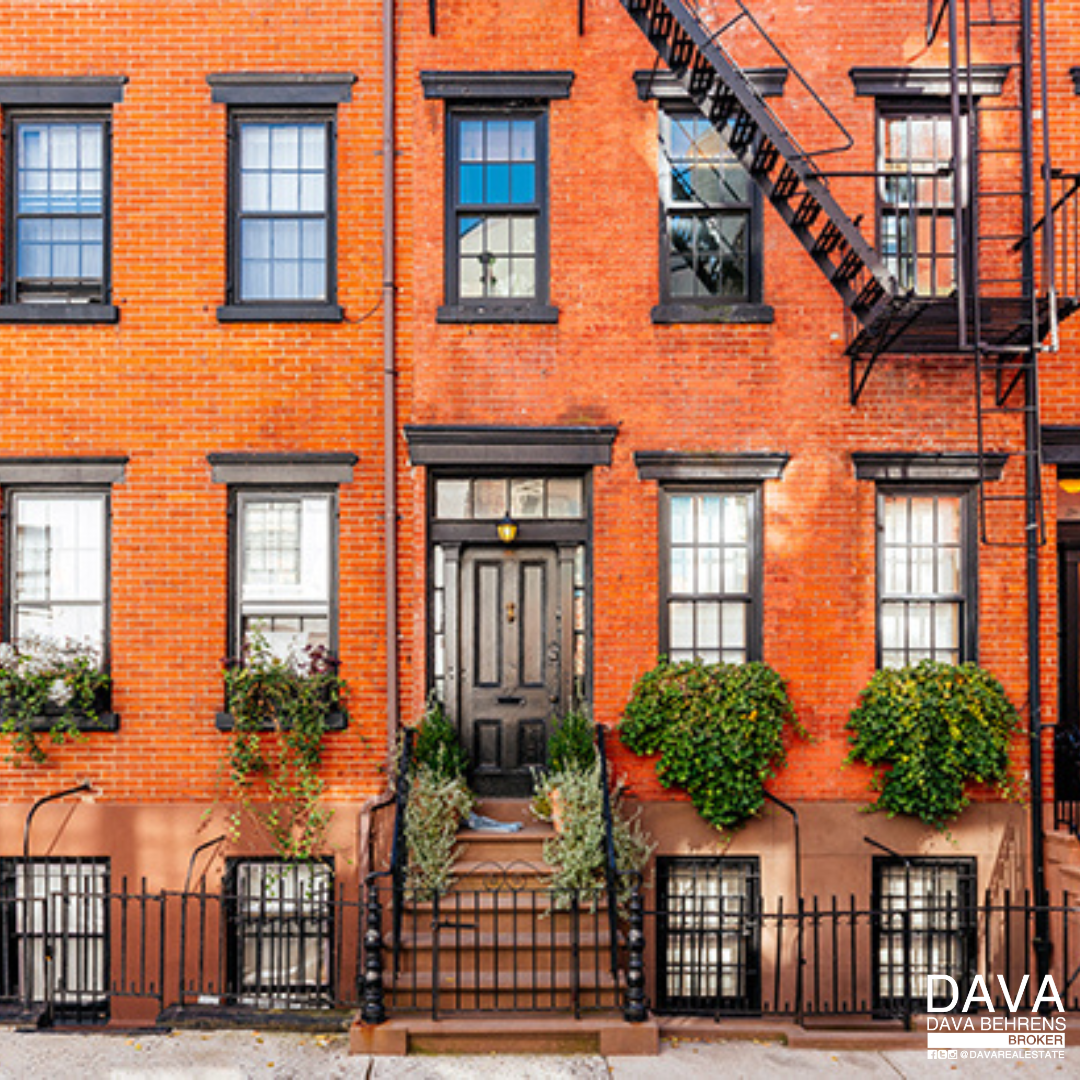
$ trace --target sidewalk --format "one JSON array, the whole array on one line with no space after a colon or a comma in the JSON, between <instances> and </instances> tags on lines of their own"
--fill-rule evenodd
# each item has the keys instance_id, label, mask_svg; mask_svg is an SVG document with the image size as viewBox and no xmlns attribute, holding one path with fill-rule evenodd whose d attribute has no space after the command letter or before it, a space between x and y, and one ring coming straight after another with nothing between
<instances>
[{"instance_id":1,"label":"sidewalk","mask_svg":"<svg viewBox=\"0 0 1080 1080\"><path fill-rule=\"evenodd\" d=\"M0 1028L0 1080L190 1080L284 1080L388 1080L400 1077L409 1080L730 1080L809 1080L816 1077L921 1078L963 1077L979 1080L1010 1076L1030 1078L1080 1076L1080 1044L1067 1050L1064 1061L929 1061L925 1051L837 1052L788 1048L782 1045L748 1042L664 1042L659 1058L605 1058L598 1056L521 1056L511 1055L374 1058L347 1055L347 1037L246 1031L182 1032L141 1036L62 1033L22 1033Z\"/></svg>"}]
</instances>

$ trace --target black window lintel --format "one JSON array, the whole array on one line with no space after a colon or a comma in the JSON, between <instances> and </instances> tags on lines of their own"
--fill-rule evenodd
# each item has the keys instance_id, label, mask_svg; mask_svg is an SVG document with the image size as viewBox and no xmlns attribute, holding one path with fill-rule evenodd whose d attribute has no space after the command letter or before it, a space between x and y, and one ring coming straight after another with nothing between
<instances>
[{"instance_id":1,"label":"black window lintel","mask_svg":"<svg viewBox=\"0 0 1080 1080\"><path fill-rule=\"evenodd\" d=\"M483 426L422 426L408 425L404 428L412 465L431 466L609 466L611 462L611 447L618 429L610 426L522 428Z\"/></svg>"},{"instance_id":2,"label":"black window lintel","mask_svg":"<svg viewBox=\"0 0 1080 1080\"><path fill-rule=\"evenodd\" d=\"M881 482L896 482L977 483L980 478L979 455L972 453L852 452L852 458L857 479ZM983 455L982 477L995 482L1000 479L1009 454L1003 453L988 453Z\"/></svg>"},{"instance_id":3,"label":"black window lintel","mask_svg":"<svg viewBox=\"0 0 1080 1080\"><path fill-rule=\"evenodd\" d=\"M102 485L124 483L128 456L118 457L0 457L0 485Z\"/></svg>"},{"instance_id":4,"label":"black window lintel","mask_svg":"<svg viewBox=\"0 0 1080 1080\"><path fill-rule=\"evenodd\" d=\"M0 106L64 106L77 107L104 106L120 103L123 98L124 87L128 80L127 75L107 76L33 77L21 76L0 76Z\"/></svg>"},{"instance_id":5,"label":"black window lintel","mask_svg":"<svg viewBox=\"0 0 1080 1080\"><path fill-rule=\"evenodd\" d=\"M353 469L358 461L357 455L351 452L247 453L218 452L208 454L207 458L212 470L212 481L216 483L272 486L278 484L345 484L353 482Z\"/></svg>"},{"instance_id":6,"label":"black window lintel","mask_svg":"<svg viewBox=\"0 0 1080 1080\"><path fill-rule=\"evenodd\" d=\"M633 77L638 96L642 101L657 100L662 102L689 103L691 98L676 75L666 70L647 69L635 71ZM744 73L760 95L764 97L783 96L789 69L783 67L747 68Z\"/></svg>"},{"instance_id":7,"label":"black window lintel","mask_svg":"<svg viewBox=\"0 0 1080 1080\"><path fill-rule=\"evenodd\" d=\"M640 479L667 482L713 482L744 481L757 482L781 478L790 456L785 453L745 453L638 451L633 455Z\"/></svg>"},{"instance_id":8,"label":"black window lintel","mask_svg":"<svg viewBox=\"0 0 1080 1080\"><path fill-rule=\"evenodd\" d=\"M347 72L325 72L321 73L216 73L207 75L207 81L211 88L213 102L229 105L287 106L332 105L351 101L353 85L357 78L355 74Z\"/></svg>"},{"instance_id":9,"label":"black window lintel","mask_svg":"<svg viewBox=\"0 0 1080 1080\"><path fill-rule=\"evenodd\" d=\"M950 95L951 87L949 68L942 68L874 67L857 67L850 69L849 75L854 85L856 96L917 98L921 97L946 98ZM1009 67L1005 65L977 65L972 70L972 91L976 97L1001 95ZM967 93L967 73L963 68L960 73L961 93Z\"/></svg>"},{"instance_id":10,"label":"black window lintel","mask_svg":"<svg viewBox=\"0 0 1080 1080\"><path fill-rule=\"evenodd\" d=\"M572 71L488 71L484 72L422 71L420 76L425 98L488 101L531 100L542 101L569 98L574 76Z\"/></svg>"}]
</instances>

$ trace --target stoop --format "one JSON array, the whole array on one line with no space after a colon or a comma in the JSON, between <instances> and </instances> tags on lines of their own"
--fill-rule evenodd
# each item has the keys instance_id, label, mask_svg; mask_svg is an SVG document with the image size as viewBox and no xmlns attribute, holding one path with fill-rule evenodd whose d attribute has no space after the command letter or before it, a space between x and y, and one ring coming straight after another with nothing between
<instances>
[{"instance_id":1,"label":"stoop","mask_svg":"<svg viewBox=\"0 0 1080 1080\"><path fill-rule=\"evenodd\" d=\"M564 1016L535 1017L456 1014L450 1018L435 1020L425 1017L398 1016L378 1025L364 1025L357 1019L350 1028L349 1053L381 1056L428 1052L459 1053L597 1053L606 1056L633 1056L654 1055L659 1052L659 1025L655 1019L632 1024L614 1016L599 1016L576 1020Z\"/></svg>"}]
</instances>

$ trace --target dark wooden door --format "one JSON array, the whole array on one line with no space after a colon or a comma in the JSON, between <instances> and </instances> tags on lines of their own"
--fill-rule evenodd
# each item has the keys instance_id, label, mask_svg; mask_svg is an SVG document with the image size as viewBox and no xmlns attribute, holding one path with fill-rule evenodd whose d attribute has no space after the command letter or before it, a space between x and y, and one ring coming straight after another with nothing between
<instances>
[{"instance_id":1,"label":"dark wooden door","mask_svg":"<svg viewBox=\"0 0 1080 1080\"><path fill-rule=\"evenodd\" d=\"M463 739L472 759L474 790L485 795L526 796L531 792L531 768L544 765L551 715L560 710L563 676L563 645L561 640L560 571L556 548L482 548L465 549L461 562L460 720Z\"/></svg>"},{"instance_id":2,"label":"dark wooden door","mask_svg":"<svg viewBox=\"0 0 1080 1080\"><path fill-rule=\"evenodd\" d=\"M1055 729L1055 796L1058 801L1080 802L1080 548L1070 544L1059 549L1059 623L1060 627L1059 692L1060 717ZM1071 543L1077 538L1070 536Z\"/></svg>"}]
</instances>

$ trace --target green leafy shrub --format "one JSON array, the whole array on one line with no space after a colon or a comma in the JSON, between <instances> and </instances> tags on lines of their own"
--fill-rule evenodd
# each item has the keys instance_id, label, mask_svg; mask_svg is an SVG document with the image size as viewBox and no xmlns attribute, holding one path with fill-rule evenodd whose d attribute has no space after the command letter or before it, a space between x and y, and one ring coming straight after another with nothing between
<instances>
[{"instance_id":1,"label":"green leafy shrub","mask_svg":"<svg viewBox=\"0 0 1080 1080\"><path fill-rule=\"evenodd\" d=\"M620 738L631 751L644 755L658 754L657 775L664 787L682 787L705 820L722 829L733 829L759 810L764 801L764 784L785 761L785 729L789 724L797 733L806 734L797 722L783 681L775 671L759 661L740 665L706 664L697 660L674 664L662 659L655 668L638 679L620 725Z\"/></svg>"},{"instance_id":2,"label":"green leafy shrub","mask_svg":"<svg viewBox=\"0 0 1080 1080\"><path fill-rule=\"evenodd\" d=\"M594 724L585 708L573 709L561 718L556 719L547 745L548 767L552 772L559 773L569 768L590 769L597 761Z\"/></svg>"},{"instance_id":3,"label":"green leafy shrub","mask_svg":"<svg viewBox=\"0 0 1080 1080\"><path fill-rule=\"evenodd\" d=\"M81 717L93 721L102 714L110 685L110 675L101 669L99 654L92 648L75 644L64 645L49 639L26 634L17 645L0 644L0 733L11 739L11 753L8 760L17 766L29 762L42 765L48 757L37 735L44 734L53 745L79 737L77 722ZM33 725L42 721L48 726L45 733L34 732Z\"/></svg>"},{"instance_id":4,"label":"green leafy shrub","mask_svg":"<svg viewBox=\"0 0 1080 1080\"><path fill-rule=\"evenodd\" d=\"M338 672L339 662L323 647L308 647L283 658L274 654L264 634L256 629L249 633L243 660L226 660L224 673L226 705L233 722L232 740L227 751L226 768L242 812L231 821L235 833L245 813L263 824L278 855L287 860L308 860L320 852L331 815L321 803L324 785L319 773L324 733L331 713L344 711L343 696L346 687Z\"/></svg>"},{"instance_id":5,"label":"green leafy shrub","mask_svg":"<svg viewBox=\"0 0 1080 1080\"><path fill-rule=\"evenodd\" d=\"M544 844L544 861L552 868L551 885L556 892L556 905L562 906L568 903L570 889L591 894L594 905L600 889L605 886L606 853L601 774L601 764L595 756L592 766L571 765L560 771L537 776L533 807L552 806L553 799L559 801L560 830ZM627 819L621 805L620 792L617 787L611 794L612 830L616 867L619 871L643 871L655 846L635 818ZM620 880L620 901L625 900L630 883Z\"/></svg>"},{"instance_id":6,"label":"green leafy shrub","mask_svg":"<svg viewBox=\"0 0 1080 1080\"><path fill-rule=\"evenodd\" d=\"M468 755L462 746L457 731L446 715L441 703L431 698L415 731L409 769L409 791L405 814L405 839L408 856L406 884L421 897L428 898L446 891L452 882L452 866L462 851L455 839L462 820L473 810L475 799L467 784Z\"/></svg>"},{"instance_id":7,"label":"green leafy shrub","mask_svg":"<svg viewBox=\"0 0 1080 1080\"><path fill-rule=\"evenodd\" d=\"M420 723L415 730L412 759L415 767L426 765L437 775L449 779L464 777L468 771L469 759L456 730L446 715L441 703L432 698L428 703Z\"/></svg>"},{"instance_id":8,"label":"green leafy shrub","mask_svg":"<svg viewBox=\"0 0 1080 1080\"><path fill-rule=\"evenodd\" d=\"M1009 770L1009 747L1021 719L994 675L973 664L953 665L925 660L916 666L876 671L849 719L849 761L861 761L876 769L871 788L879 794L873 808L889 814L910 814L941 829L968 805L967 783L993 784L1005 797L1018 798L1018 787Z\"/></svg>"}]
</instances>

